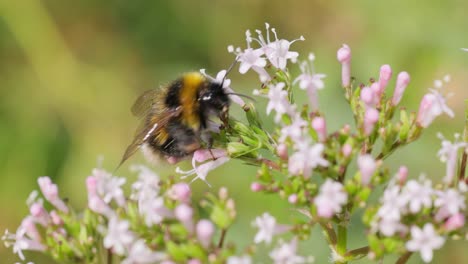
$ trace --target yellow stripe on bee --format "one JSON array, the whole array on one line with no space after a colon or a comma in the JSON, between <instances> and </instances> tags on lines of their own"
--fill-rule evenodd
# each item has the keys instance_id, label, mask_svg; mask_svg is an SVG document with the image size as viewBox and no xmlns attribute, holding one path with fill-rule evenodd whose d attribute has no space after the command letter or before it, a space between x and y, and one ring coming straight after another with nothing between
<instances>
[{"instance_id":1,"label":"yellow stripe on bee","mask_svg":"<svg viewBox=\"0 0 468 264\"><path fill-rule=\"evenodd\" d=\"M199 113L198 114L199 108L197 97L198 91L201 89L205 81L205 77L199 73L194 72L183 75L183 86L180 92L180 101L182 108L182 122L186 125L195 130L198 130L200 126Z\"/></svg>"}]
</instances>

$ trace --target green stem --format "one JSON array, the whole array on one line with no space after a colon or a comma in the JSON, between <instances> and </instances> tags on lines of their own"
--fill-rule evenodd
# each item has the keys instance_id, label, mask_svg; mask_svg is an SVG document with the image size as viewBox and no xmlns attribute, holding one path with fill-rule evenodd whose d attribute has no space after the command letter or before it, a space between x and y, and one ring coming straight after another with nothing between
<instances>
[{"instance_id":1,"label":"green stem","mask_svg":"<svg viewBox=\"0 0 468 264\"><path fill-rule=\"evenodd\" d=\"M347 250L347 227L341 224L338 224L338 232L337 251L339 255L343 256L346 254Z\"/></svg>"},{"instance_id":2,"label":"green stem","mask_svg":"<svg viewBox=\"0 0 468 264\"><path fill-rule=\"evenodd\" d=\"M330 223L324 223L320 222L321 227L324 229L324 233L327 240L330 246L335 247L337 242L336 234Z\"/></svg>"},{"instance_id":3,"label":"green stem","mask_svg":"<svg viewBox=\"0 0 468 264\"><path fill-rule=\"evenodd\" d=\"M366 247L363 247L348 251L345 256L346 258L347 259L351 261L352 260L357 260L361 258L366 257L368 254L370 249L369 246L364 246Z\"/></svg>"},{"instance_id":4,"label":"green stem","mask_svg":"<svg viewBox=\"0 0 468 264\"><path fill-rule=\"evenodd\" d=\"M408 252L406 253L399 258L396 263L397 264L403 264L407 263L407 262L411 256L412 254L412 252Z\"/></svg>"}]
</instances>

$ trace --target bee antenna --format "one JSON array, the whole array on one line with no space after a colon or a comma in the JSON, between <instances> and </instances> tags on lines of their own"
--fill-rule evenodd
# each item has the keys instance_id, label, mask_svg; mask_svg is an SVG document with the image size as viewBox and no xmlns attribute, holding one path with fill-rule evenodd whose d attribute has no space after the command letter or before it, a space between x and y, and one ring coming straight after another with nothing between
<instances>
[{"instance_id":1,"label":"bee antenna","mask_svg":"<svg viewBox=\"0 0 468 264\"><path fill-rule=\"evenodd\" d=\"M239 93L235 93L231 92L232 93L227 93L227 95L234 95L246 98L254 102L256 102L256 100L254 98L244 94Z\"/></svg>"},{"instance_id":2,"label":"bee antenna","mask_svg":"<svg viewBox=\"0 0 468 264\"><path fill-rule=\"evenodd\" d=\"M225 79L226 79L228 74L231 72L234 67L238 62L238 57L236 57L234 61L227 70L226 73L223 78L221 83L223 86Z\"/></svg>"}]
</instances>

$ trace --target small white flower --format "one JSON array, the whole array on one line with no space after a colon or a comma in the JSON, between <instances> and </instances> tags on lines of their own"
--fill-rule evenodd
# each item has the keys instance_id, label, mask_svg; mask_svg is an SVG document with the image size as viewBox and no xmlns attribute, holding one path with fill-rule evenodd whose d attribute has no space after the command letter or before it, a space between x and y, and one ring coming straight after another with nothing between
<instances>
[{"instance_id":1,"label":"small white flower","mask_svg":"<svg viewBox=\"0 0 468 264\"><path fill-rule=\"evenodd\" d=\"M212 186L207 182L206 178L209 172L213 170L222 165L230 160L225 150L215 149L208 150L206 149L197 150L193 155L192 162L193 169L191 170L185 171L177 167L176 172L180 174L183 174L182 178L185 178L195 174L197 175L192 180L192 182L198 179L203 180L208 186ZM203 162L209 159L212 159L200 165L197 165L197 162ZM213 161L213 156L216 158Z\"/></svg>"},{"instance_id":2,"label":"small white flower","mask_svg":"<svg viewBox=\"0 0 468 264\"><path fill-rule=\"evenodd\" d=\"M310 141L304 139L303 142L296 142L295 148L298 148L296 152L293 153L289 159L288 170L293 175L301 175L301 174L305 177L309 177L311 174L311 170L319 166L326 167L330 163L322 157L325 146L323 144L319 143L311 145Z\"/></svg>"},{"instance_id":3,"label":"small white flower","mask_svg":"<svg viewBox=\"0 0 468 264\"><path fill-rule=\"evenodd\" d=\"M112 216L109 221L107 232L104 238L104 247L108 249L112 249L116 254L120 255L124 255L127 250L129 245L134 241L134 237L133 233L129 230L129 226L130 226L129 222L124 220L120 221L117 216Z\"/></svg>"},{"instance_id":4,"label":"small white flower","mask_svg":"<svg viewBox=\"0 0 468 264\"><path fill-rule=\"evenodd\" d=\"M239 256L241 257L236 256L232 256L227 259L227 264L251 264L252 262L251 257L247 255L243 255L245 256Z\"/></svg>"},{"instance_id":5,"label":"small white flower","mask_svg":"<svg viewBox=\"0 0 468 264\"><path fill-rule=\"evenodd\" d=\"M407 227L400 222L401 216L407 212L406 206L408 201L406 196L400 195L400 187L396 185L389 185L384 192L383 196L381 199L382 204L378 211L376 216L379 218L378 222L374 224L382 234L386 236L393 236L397 232L407 232Z\"/></svg>"},{"instance_id":6,"label":"small white flower","mask_svg":"<svg viewBox=\"0 0 468 264\"><path fill-rule=\"evenodd\" d=\"M408 202L409 210L412 213L417 213L424 208L429 208L432 204L432 200L433 190L431 186L431 182L429 180L425 180L423 184L421 184L415 180L409 180L402 192L402 195L405 196Z\"/></svg>"},{"instance_id":7,"label":"small white flower","mask_svg":"<svg viewBox=\"0 0 468 264\"><path fill-rule=\"evenodd\" d=\"M294 238L288 243L280 242L279 246L272 250L269 255L275 264L293 264L306 263L306 258L301 256L297 255L296 250L297 252L297 240L298 239Z\"/></svg>"},{"instance_id":8,"label":"small white flower","mask_svg":"<svg viewBox=\"0 0 468 264\"><path fill-rule=\"evenodd\" d=\"M275 233L276 223L276 219L272 216L269 214L265 212L262 216L256 218L254 224L253 222L253 226L257 227L259 230L254 239L254 242L258 244L259 243L264 242L268 244L271 243L273 236Z\"/></svg>"},{"instance_id":9,"label":"small white flower","mask_svg":"<svg viewBox=\"0 0 468 264\"><path fill-rule=\"evenodd\" d=\"M449 217L458 213L466 208L465 201L465 196L461 194L461 193L454 189L449 189L445 191L437 191L436 193L437 197L434 202L435 207L438 207L439 209L437 212L435 217L437 221L441 221Z\"/></svg>"},{"instance_id":10,"label":"small white flower","mask_svg":"<svg viewBox=\"0 0 468 264\"><path fill-rule=\"evenodd\" d=\"M317 207L317 211L319 216L327 218L331 217L335 214L341 212L342 208L347 202L347 194L344 189L342 184L333 180L327 179L320 188L319 193L314 199L314 203Z\"/></svg>"},{"instance_id":11,"label":"small white flower","mask_svg":"<svg viewBox=\"0 0 468 264\"><path fill-rule=\"evenodd\" d=\"M422 127L428 127L436 117L444 113L446 113L449 117L454 118L454 113L448 106L446 102L447 98L452 94L444 95L441 92L443 87L436 89L429 89L430 93L426 94L423 98L421 102L420 107L418 114L417 121Z\"/></svg>"},{"instance_id":12,"label":"small white flower","mask_svg":"<svg viewBox=\"0 0 468 264\"><path fill-rule=\"evenodd\" d=\"M167 257L166 254L159 252L152 252L146 245L144 241L145 240L140 239L131 245L127 258L125 258L122 262L122 264L149 264L158 262L163 260Z\"/></svg>"},{"instance_id":13,"label":"small white flower","mask_svg":"<svg viewBox=\"0 0 468 264\"><path fill-rule=\"evenodd\" d=\"M314 72L312 62L315 58L312 53L312 58L309 54L309 62L303 61L300 66L301 74L294 80L293 84L299 82L299 89L306 90L309 98L310 104L313 110L316 110L318 107L317 90L320 90L324 88L324 83L322 79L327 75Z\"/></svg>"},{"instance_id":14,"label":"small white flower","mask_svg":"<svg viewBox=\"0 0 468 264\"><path fill-rule=\"evenodd\" d=\"M290 125L284 126L281 130L281 135L279 139L279 142L285 142L287 138L290 138L296 145L296 142L300 142L302 141L303 133L304 132L306 127L307 127L307 122L303 119L301 117L299 113L296 113L292 119L292 123Z\"/></svg>"},{"instance_id":15,"label":"small white flower","mask_svg":"<svg viewBox=\"0 0 468 264\"><path fill-rule=\"evenodd\" d=\"M377 164L373 157L369 154L365 154L367 155L362 155L358 157L358 165L361 176L361 180L364 185L366 185L370 183L371 182L371 178L377 168Z\"/></svg>"},{"instance_id":16,"label":"small white flower","mask_svg":"<svg viewBox=\"0 0 468 264\"><path fill-rule=\"evenodd\" d=\"M467 143L458 141L459 137L459 133L455 135L455 140L453 143L447 140L439 132L438 137L442 140L441 144L441 148L437 154L442 162L446 163L446 174L443 180L446 184L452 182L454 176L455 176L457 168L457 162L458 154L459 150L467 147Z\"/></svg>"},{"instance_id":17,"label":"small white flower","mask_svg":"<svg viewBox=\"0 0 468 264\"><path fill-rule=\"evenodd\" d=\"M416 226L411 226L411 240L406 243L406 247L408 251L415 252L419 251L423 260L427 263L431 261L433 257L433 250L441 248L445 242L445 238L438 235L434 228L432 224L426 223L422 229Z\"/></svg>"},{"instance_id":18,"label":"small white flower","mask_svg":"<svg viewBox=\"0 0 468 264\"><path fill-rule=\"evenodd\" d=\"M96 189L98 195L103 199L105 203L109 204L114 199L119 206L125 206L125 197L122 189L121 188L122 185L125 184L126 180L125 178L117 177L113 176L109 173L101 169L93 169L92 174L95 178L97 182Z\"/></svg>"},{"instance_id":19,"label":"small white flower","mask_svg":"<svg viewBox=\"0 0 468 264\"><path fill-rule=\"evenodd\" d=\"M286 85L282 82L279 83L275 85L270 85L269 88L268 97L269 101L267 105L267 109L266 110L267 114L270 114L272 110L276 111L275 123L280 121L283 114L290 113L292 109L292 107L289 102L287 98L288 94L287 91L283 90L284 86Z\"/></svg>"},{"instance_id":20,"label":"small white flower","mask_svg":"<svg viewBox=\"0 0 468 264\"><path fill-rule=\"evenodd\" d=\"M24 250L41 251L45 251L46 247L39 242L26 237L26 229L21 225L17 230L15 234L11 233L6 229L4 236L2 236L2 240L3 240L6 247L13 246L13 253L18 255L21 260L25 260L25 257L22 251Z\"/></svg>"}]
</instances>

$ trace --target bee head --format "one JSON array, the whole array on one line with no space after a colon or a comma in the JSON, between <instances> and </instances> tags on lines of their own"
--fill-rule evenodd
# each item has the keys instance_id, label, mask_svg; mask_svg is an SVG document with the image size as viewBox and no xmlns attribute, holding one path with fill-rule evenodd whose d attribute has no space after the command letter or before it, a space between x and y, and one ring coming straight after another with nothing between
<instances>
[{"instance_id":1,"label":"bee head","mask_svg":"<svg viewBox=\"0 0 468 264\"><path fill-rule=\"evenodd\" d=\"M227 111L230 103L228 96L224 90L221 83L214 82L210 82L206 90L202 92L199 98L201 106L208 111L212 111L218 113Z\"/></svg>"}]
</instances>

